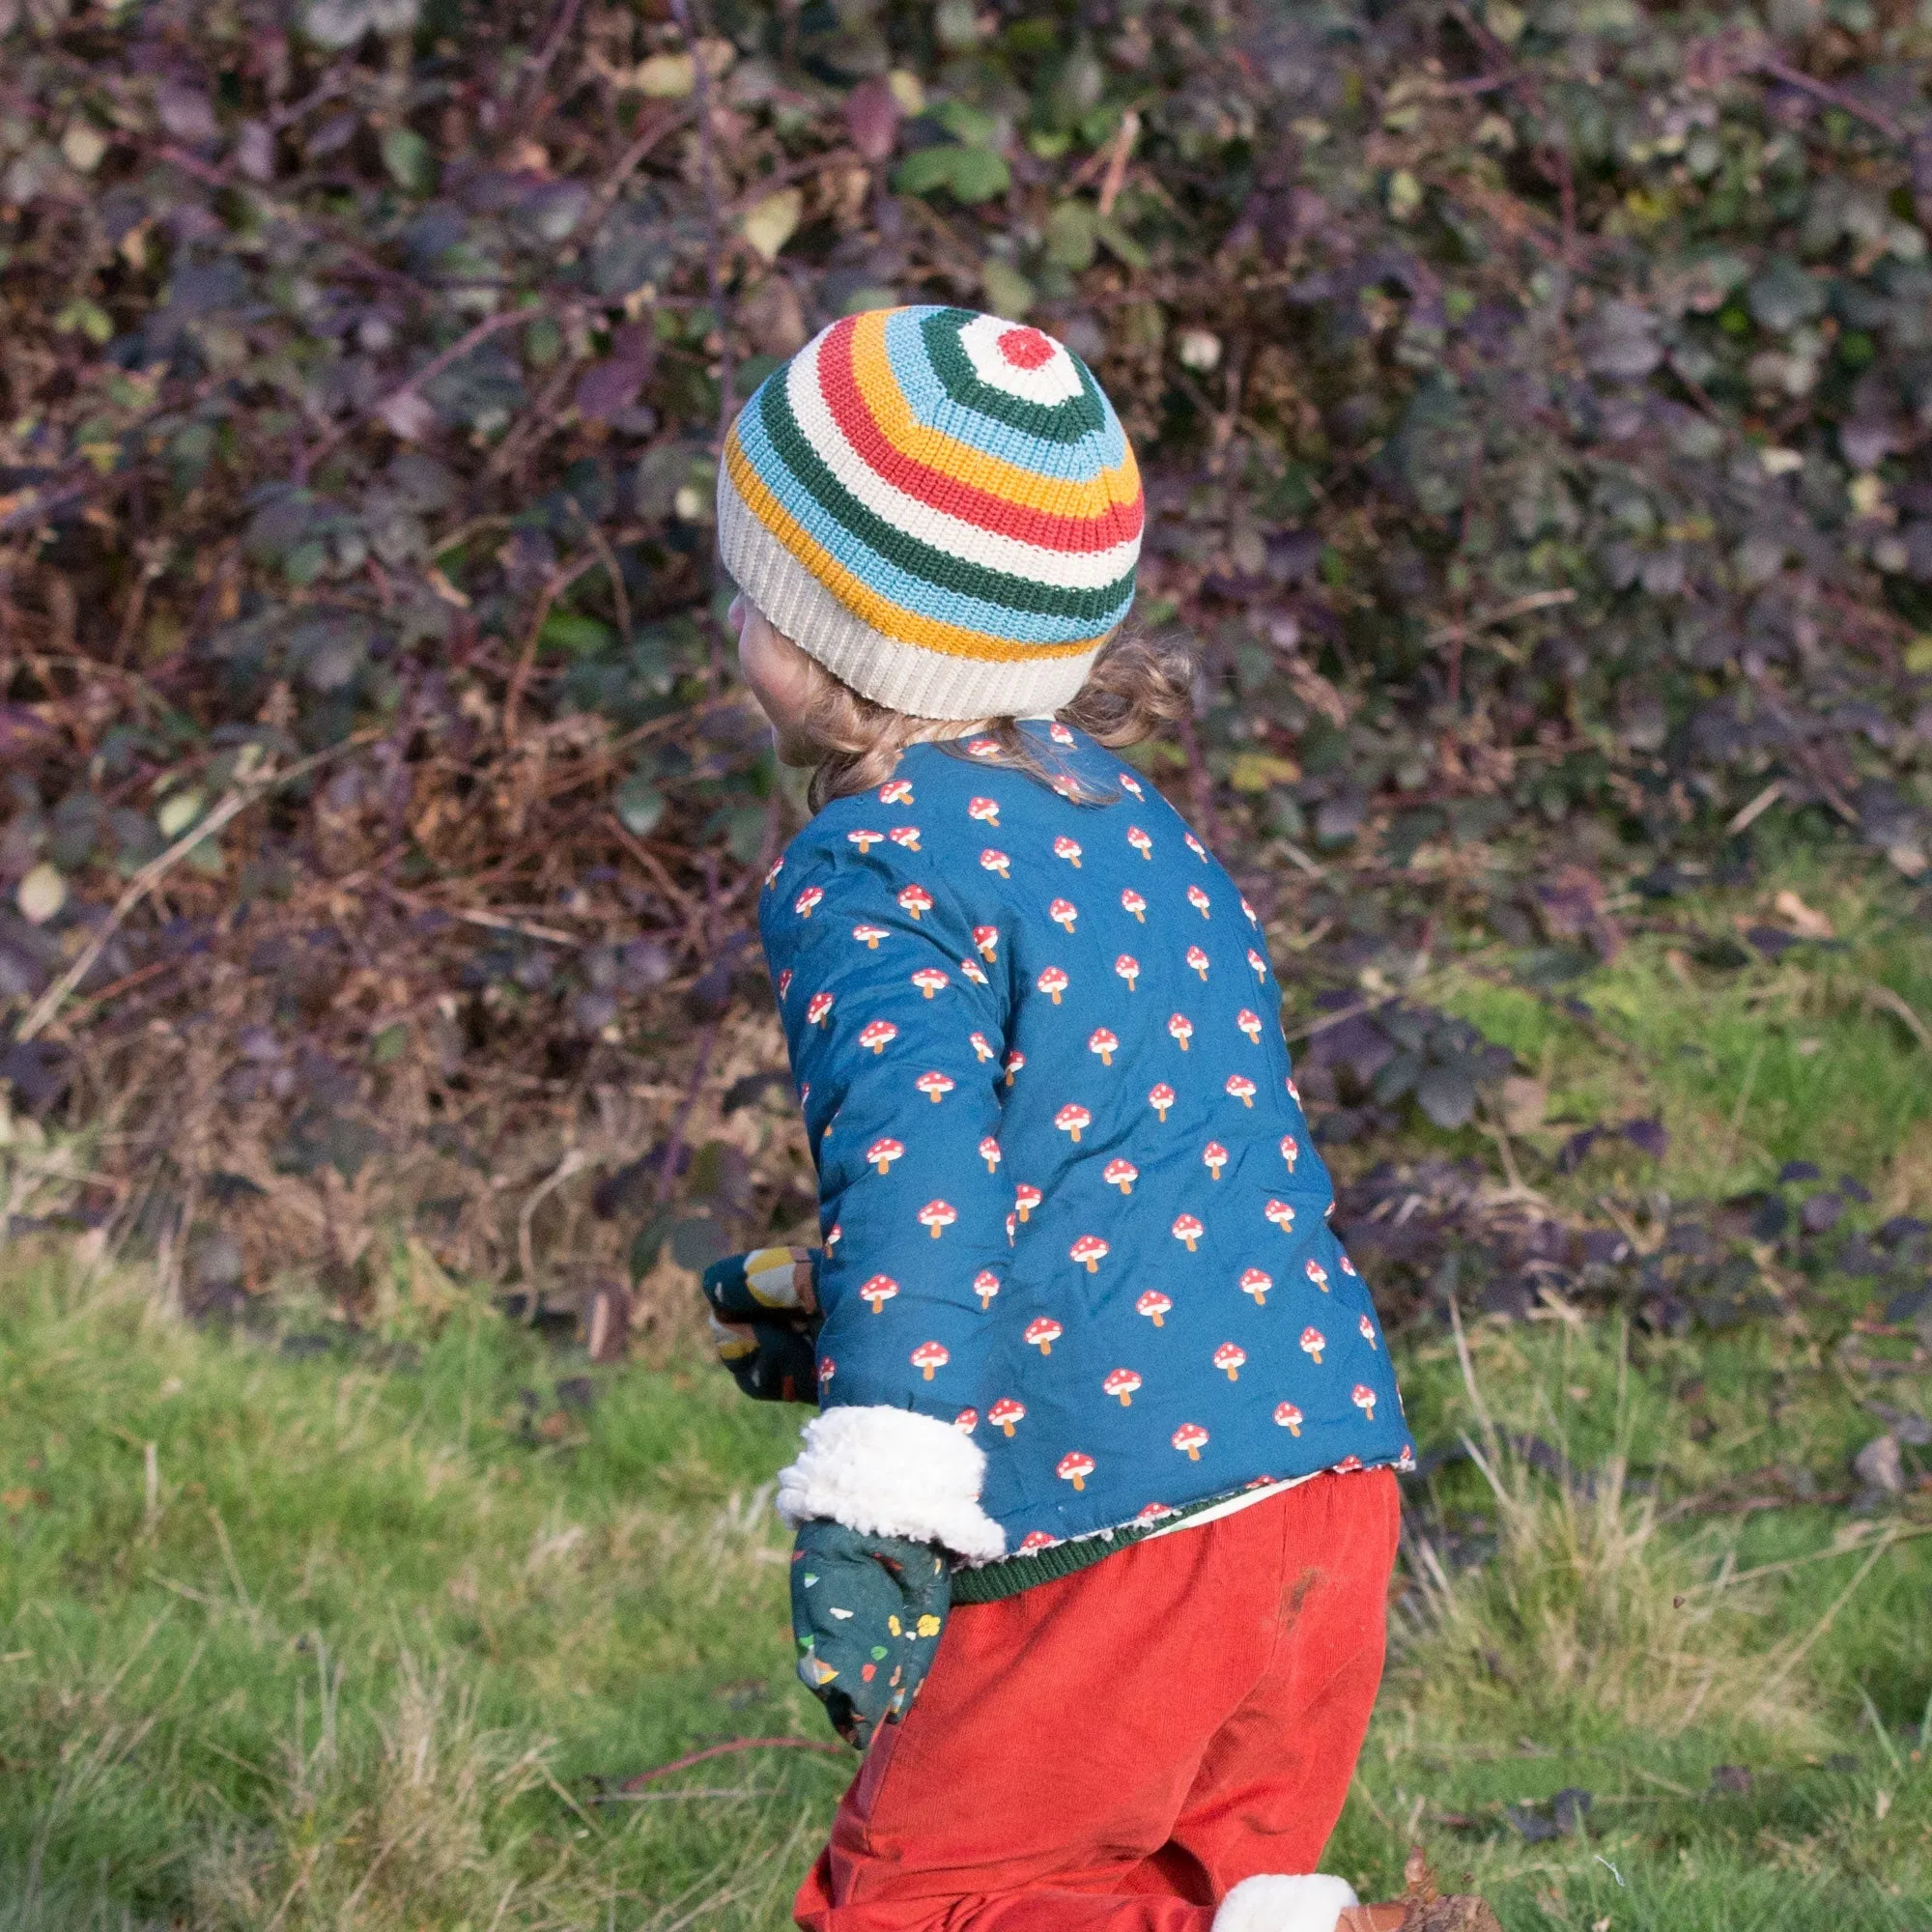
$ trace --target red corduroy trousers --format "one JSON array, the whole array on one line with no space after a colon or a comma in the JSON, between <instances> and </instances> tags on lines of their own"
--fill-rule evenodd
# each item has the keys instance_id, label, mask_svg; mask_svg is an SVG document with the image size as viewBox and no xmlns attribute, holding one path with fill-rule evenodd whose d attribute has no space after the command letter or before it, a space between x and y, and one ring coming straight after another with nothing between
<instances>
[{"instance_id":1,"label":"red corduroy trousers","mask_svg":"<svg viewBox=\"0 0 1932 1932\"><path fill-rule=\"evenodd\" d=\"M955 1607L920 1697L904 1722L883 1726L838 1811L831 1841L796 1898L796 1922L808 1932L1208 1932L1219 1900L1252 1874L1311 1872L1340 1813L1368 1723L1383 1665L1386 1591L1400 1518L1395 1475L1383 1470L1318 1477L1224 1519L1124 1548L1079 1572L995 1603Z\"/></svg>"}]
</instances>

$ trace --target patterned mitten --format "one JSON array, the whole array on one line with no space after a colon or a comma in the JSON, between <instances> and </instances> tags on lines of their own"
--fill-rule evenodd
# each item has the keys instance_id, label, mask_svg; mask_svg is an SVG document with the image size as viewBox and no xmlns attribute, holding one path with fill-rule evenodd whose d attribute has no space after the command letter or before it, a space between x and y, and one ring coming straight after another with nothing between
<instances>
[{"instance_id":1,"label":"patterned mitten","mask_svg":"<svg viewBox=\"0 0 1932 1932\"><path fill-rule=\"evenodd\" d=\"M814 1519L800 1525L791 1569L792 1623L799 1651L798 1675L821 1700L836 1730L858 1748L865 1749L880 1723L903 1715L929 1670L950 1605L950 1571L942 1552L926 1543L862 1533L830 1519Z\"/></svg>"},{"instance_id":2,"label":"patterned mitten","mask_svg":"<svg viewBox=\"0 0 1932 1932\"><path fill-rule=\"evenodd\" d=\"M809 1402L816 1401L815 1340L821 1322L816 1291L820 1250L792 1247L763 1249L725 1258L706 1268L701 1287L710 1309L711 1332L719 1355L743 1392L756 1400Z\"/></svg>"}]
</instances>

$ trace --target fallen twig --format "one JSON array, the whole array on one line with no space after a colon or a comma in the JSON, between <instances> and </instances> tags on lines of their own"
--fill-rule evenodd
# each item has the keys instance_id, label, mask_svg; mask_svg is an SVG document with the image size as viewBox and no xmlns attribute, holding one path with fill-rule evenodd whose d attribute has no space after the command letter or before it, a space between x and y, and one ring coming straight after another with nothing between
<instances>
[{"instance_id":1,"label":"fallen twig","mask_svg":"<svg viewBox=\"0 0 1932 1932\"><path fill-rule=\"evenodd\" d=\"M620 1792L635 1792L657 1779L720 1756L754 1749L777 1748L801 1749L844 1759L850 1755L846 1747L826 1742L793 1737L764 1737L736 1739L699 1749L663 1765L628 1777L617 1787Z\"/></svg>"}]
</instances>

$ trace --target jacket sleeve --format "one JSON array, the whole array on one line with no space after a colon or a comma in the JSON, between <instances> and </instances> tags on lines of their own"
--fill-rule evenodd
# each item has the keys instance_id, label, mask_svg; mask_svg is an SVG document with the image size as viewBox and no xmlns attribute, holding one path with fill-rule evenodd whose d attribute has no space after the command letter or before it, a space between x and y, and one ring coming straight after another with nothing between
<instances>
[{"instance_id":1,"label":"jacket sleeve","mask_svg":"<svg viewBox=\"0 0 1932 1932\"><path fill-rule=\"evenodd\" d=\"M1002 1531L978 1506L984 1459L966 1432L982 1400L985 1363L1011 1245L1009 1194L998 1152L1007 1002L994 939L980 931L938 867L860 826L854 841L836 832L793 852L766 895L760 921L819 1180L823 1243L817 1369L822 1415L807 1428L805 1453L781 1478L780 1510L792 1521L828 1515L868 1533L918 1537L980 1561L1004 1550Z\"/></svg>"}]
</instances>

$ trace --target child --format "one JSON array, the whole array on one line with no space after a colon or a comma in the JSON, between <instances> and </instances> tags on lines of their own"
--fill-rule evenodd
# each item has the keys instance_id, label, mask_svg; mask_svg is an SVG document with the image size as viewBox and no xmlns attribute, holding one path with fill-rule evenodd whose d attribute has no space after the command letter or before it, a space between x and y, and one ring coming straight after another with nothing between
<instances>
[{"instance_id":1,"label":"child","mask_svg":"<svg viewBox=\"0 0 1932 1932\"><path fill-rule=\"evenodd\" d=\"M767 1394L816 1386L821 1410L780 1486L780 1509L801 1533L791 1579L803 1675L867 1757L795 1908L800 1926L830 1932L1328 1932L1355 1897L1342 1880L1310 1874L1342 1806L1378 1683L1398 1513L1394 1467L1412 1457L1371 1298L1326 1223L1332 1191L1297 1100L1260 924L1231 879L1151 785L1112 753L1187 702L1188 668L1151 644L1111 639L1130 606L1144 511L1136 467L1118 418L1084 363L1039 330L954 308L909 307L841 320L764 382L730 432L719 483L719 525L744 668L788 762L814 767L814 816L767 876L760 923L821 1185L821 1253L764 1252L720 1267L706 1285L742 1380Z\"/></svg>"}]
</instances>

